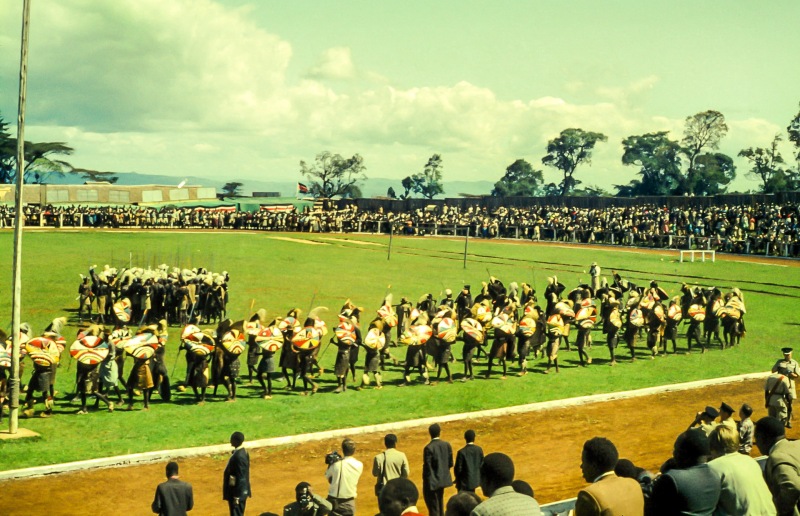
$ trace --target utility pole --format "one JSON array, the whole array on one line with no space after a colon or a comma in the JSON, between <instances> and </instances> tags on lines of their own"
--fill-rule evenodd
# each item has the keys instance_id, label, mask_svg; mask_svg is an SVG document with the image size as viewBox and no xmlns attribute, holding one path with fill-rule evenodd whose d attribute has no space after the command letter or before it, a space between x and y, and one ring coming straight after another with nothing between
<instances>
[{"instance_id":1,"label":"utility pole","mask_svg":"<svg viewBox=\"0 0 800 516\"><path fill-rule=\"evenodd\" d=\"M28 37L29 33L30 0L24 0L23 9L19 88L17 132L17 143L15 209L14 245L12 290L13 294L12 309L12 368L10 381L11 393L9 425L9 434L16 434L18 430L20 383L20 349L21 277L22 239L24 220L22 213L22 208L24 165L24 129L27 80Z\"/></svg>"}]
</instances>

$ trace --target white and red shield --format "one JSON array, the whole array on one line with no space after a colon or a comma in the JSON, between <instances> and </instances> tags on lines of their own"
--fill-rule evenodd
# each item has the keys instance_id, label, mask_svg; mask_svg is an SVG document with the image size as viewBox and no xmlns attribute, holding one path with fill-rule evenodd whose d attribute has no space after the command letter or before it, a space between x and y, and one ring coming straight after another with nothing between
<instances>
[{"instance_id":1,"label":"white and red shield","mask_svg":"<svg viewBox=\"0 0 800 516\"><path fill-rule=\"evenodd\" d=\"M241 355L245 348L245 337L243 333L237 329L232 329L224 333L221 340L222 347L229 353L233 355Z\"/></svg>"},{"instance_id":2,"label":"white and red shield","mask_svg":"<svg viewBox=\"0 0 800 516\"><path fill-rule=\"evenodd\" d=\"M90 335L84 336L81 334L78 339L70 347L70 355L81 363L89 365L95 365L105 360L109 353L109 347L107 342L101 337Z\"/></svg>"},{"instance_id":3,"label":"white and red shield","mask_svg":"<svg viewBox=\"0 0 800 516\"><path fill-rule=\"evenodd\" d=\"M128 298L124 298L114 303L113 308L114 313L118 320L125 323L130 322L132 310L131 309L131 303Z\"/></svg>"},{"instance_id":4,"label":"white and red shield","mask_svg":"<svg viewBox=\"0 0 800 516\"><path fill-rule=\"evenodd\" d=\"M53 340L46 337L37 337L27 341L25 344L26 351L34 363L41 366L47 366L59 363L60 354L57 345Z\"/></svg>"},{"instance_id":5,"label":"white and red shield","mask_svg":"<svg viewBox=\"0 0 800 516\"><path fill-rule=\"evenodd\" d=\"M11 367L11 353L8 352L4 346L0 345L0 369L6 369Z\"/></svg>"},{"instance_id":6,"label":"white and red shield","mask_svg":"<svg viewBox=\"0 0 800 516\"><path fill-rule=\"evenodd\" d=\"M680 321L682 318L682 314L681 307L676 303L670 305L667 311L667 317L672 320L676 321Z\"/></svg>"},{"instance_id":7,"label":"white and red shield","mask_svg":"<svg viewBox=\"0 0 800 516\"><path fill-rule=\"evenodd\" d=\"M278 351L282 348L284 341L283 334L278 326L270 326L268 327L262 327L255 339L262 350L272 352Z\"/></svg>"},{"instance_id":8,"label":"white and red shield","mask_svg":"<svg viewBox=\"0 0 800 516\"><path fill-rule=\"evenodd\" d=\"M576 314L575 319L578 325L585 329L589 329L593 328L596 322L597 312L596 307L589 305L580 308Z\"/></svg>"},{"instance_id":9,"label":"white and red shield","mask_svg":"<svg viewBox=\"0 0 800 516\"><path fill-rule=\"evenodd\" d=\"M437 330L437 337L444 342L451 343L455 342L458 331L458 327L455 321L449 317L445 317L438 323Z\"/></svg>"},{"instance_id":10,"label":"white and red shield","mask_svg":"<svg viewBox=\"0 0 800 516\"><path fill-rule=\"evenodd\" d=\"M385 336L382 331L377 328L370 328L364 340L364 345L370 349L379 350L383 348L385 344Z\"/></svg>"},{"instance_id":11,"label":"white and red shield","mask_svg":"<svg viewBox=\"0 0 800 516\"><path fill-rule=\"evenodd\" d=\"M391 327L395 327L398 323L398 319L397 315L394 311L390 305L383 305L377 312L381 319L387 326Z\"/></svg>"},{"instance_id":12,"label":"white and red shield","mask_svg":"<svg viewBox=\"0 0 800 516\"><path fill-rule=\"evenodd\" d=\"M547 320L547 330L549 334L563 335L564 323L563 319L559 313L553 313Z\"/></svg>"},{"instance_id":13,"label":"white and red shield","mask_svg":"<svg viewBox=\"0 0 800 516\"><path fill-rule=\"evenodd\" d=\"M354 324L346 319L341 321L335 331L335 334L339 342L346 345L353 345L356 341L357 338L356 333L356 329Z\"/></svg>"},{"instance_id":14,"label":"white and red shield","mask_svg":"<svg viewBox=\"0 0 800 516\"><path fill-rule=\"evenodd\" d=\"M461 327L465 334L469 335L471 337L476 341L481 344L484 342L485 336L485 332L483 327L480 322L475 319L469 318L464 318L461 323Z\"/></svg>"},{"instance_id":15,"label":"white and red shield","mask_svg":"<svg viewBox=\"0 0 800 516\"><path fill-rule=\"evenodd\" d=\"M523 317L519 324L519 328L523 335L527 337L531 337L535 334L537 327L537 321L529 317Z\"/></svg>"},{"instance_id":16,"label":"white and red shield","mask_svg":"<svg viewBox=\"0 0 800 516\"><path fill-rule=\"evenodd\" d=\"M137 359L146 359L151 357L155 354L155 350L159 347L159 341L158 336L154 333L147 331L145 332L139 333L123 342L122 340L121 344L125 352Z\"/></svg>"},{"instance_id":17,"label":"white and red shield","mask_svg":"<svg viewBox=\"0 0 800 516\"><path fill-rule=\"evenodd\" d=\"M704 321L706 314L705 309L702 305L694 304L689 307L687 312L690 317L696 321L700 322Z\"/></svg>"},{"instance_id":18,"label":"white and red shield","mask_svg":"<svg viewBox=\"0 0 800 516\"><path fill-rule=\"evenodd\" d=\"M316 349L320 344L320 338L321 336L318 330L313 327L305 327L300 330L292 339L293 350L298 351L306 351Z\"/></svg>"},{"instance_id":19,"label":"white and red shield","mask_svg":"<svg viewBox=\"0 0 800 516\"><path fill-rule=\"evenodd\" d=\"M642 311L637 308L633 308L629 313L628 318L628 322L632 325L636 327L641 327L644 325L645 321Z\"/></svg>"},{"instance_id":20,"label":"white and red shield","mask_svg":"<svg viewBox=\"0 0 800 516\"><path fill-rule=\"evenodd\" d=\"M564 318L570 318L575 317L575 314L571 307L565 302L558 302L555 306L555 310Z\"/></svg>"},{"instance_id":21,"label":"white and red shield","mask_svg":"<svg viewBox=\"0 0 800 516\"><path fill-rule=\"evenodd\" d=\"M256 336L260 330L262 326L258 320L252 321L246 321L244 324L244 329L246 334L250 336Z\"/></svg>"},{"instance_id":22,"label":"white and red shield","mask_svg":"<svg viewBox=\"0 0 800 516\"><path fill-rule=\"evenodd\" d=\"M300 322L296 318L289 316L282 320L279 324L279 329L284 332L289 332L290 330L293 335L300 331L301 327Z\"/></svg>"}]
</instances>

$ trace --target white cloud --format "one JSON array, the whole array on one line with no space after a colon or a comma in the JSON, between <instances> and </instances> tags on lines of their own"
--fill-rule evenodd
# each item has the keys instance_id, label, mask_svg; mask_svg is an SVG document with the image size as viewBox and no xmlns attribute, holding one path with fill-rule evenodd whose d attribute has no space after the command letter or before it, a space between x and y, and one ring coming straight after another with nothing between
<instances>
[{"instance_id":1,"label":"white cloud","mask_svg":"<svg viewBox=\"0 0 800 516\"><path fill-rule=\"evenodd\" d=\"M356 75L356 69L352 60L351 49L347 47L335 47L328 49L323 53L318 62L309 72L309 77L322 80L345 80L354 78Z\"/></svg>"}]
</instances>

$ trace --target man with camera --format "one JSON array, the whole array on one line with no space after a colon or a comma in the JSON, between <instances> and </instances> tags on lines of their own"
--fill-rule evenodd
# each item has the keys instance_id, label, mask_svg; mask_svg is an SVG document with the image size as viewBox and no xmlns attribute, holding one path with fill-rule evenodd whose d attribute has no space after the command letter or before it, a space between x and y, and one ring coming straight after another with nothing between
<instances>
[{"instance_id":1,"label":"man with camera","mask_svg":"<svg viewBox=\"0 0 800 516\"><path fill-rule=\"evenodd\" d=\"M343 458L335 451L327 455L325 460L328 465L325 475L330 484L327 500L332 504L332 516L353 516L355 512L355 499L357 495L357 485L363 470L363 464L353 457L355 450L355 441L347 437L342 443Z\"/></svg>"},{"instance_id":2,"label":"man with camera","mask_svg":"<svg viewBox=\"0 0 800 516\"><path fill-rule=\"evenodd\" d=\"M289 504L284 507L283 516L321 516L328 515L332 508L331 503L314 493L312 491L311 485L306 482L301 482L295 487L296 501Z\"/></svg>"}]
</instances>

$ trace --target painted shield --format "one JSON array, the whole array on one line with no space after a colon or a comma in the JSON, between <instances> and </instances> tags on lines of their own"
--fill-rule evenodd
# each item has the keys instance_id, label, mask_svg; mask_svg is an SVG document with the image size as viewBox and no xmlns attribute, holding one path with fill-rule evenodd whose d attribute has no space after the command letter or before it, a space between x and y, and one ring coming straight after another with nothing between
<instances>
[{"instance_id":1,"label":"painted shield","mask_svg":"<svg viewBox=\"0 0 800 516\"><path fill-rule=\"evenodd\" d=\"M386 325L390 327L395 327L398 323L398 319L397 315L394 311L391 306L387 305L383 305L377 312Z\"/></svg>"},{"instance_id":2,"label":"painted shield","mask_svg":"<svg viewBox=\"0 0 800 516\"><path fill-rule=\"evenodd\" d=\"M326 324L323 320L319 319L315 319L314 326L314 327L320 335L321 337L327 335L328 333L328 329Z\"/></svg>"},{"instance_id":3,"label":"painted shield","mask_svg":"<svg viewBox=\"0 0 800 516\"><path fill-rule=\"evenodd\" d=\"M613 309L609 315L609 321L614 327L619 328L622 326L622 321L619 310L617 309Z\"/></svg>"},{"instance_id":4,"label":"painted shield","mask_svg":"<svg viewBox=\"0 0 800 516\"><path fill-rule=\"evenodd\" d=\"M125 344L131 337L130 331L126 328L118 328L113 330L110 336L111 342L116 346L125 348Z\"/></svg>"},{"instance_id":5,"label":"painted shield","mask_svg":"<svg viewBox=\"0 0 800 516\"><path fill-rule=\"evenodd\" d=\"M66 348L67 343L66 340L63 336L59 335L58 337L54 339L54 341L58 349L60 355Z\"/></svg>"},{"instance_id":6,"label":"painted shield","mask_svg":"<svg viewBox=\"0 0 800 516\"><path fill-rule=\"evenodd\" d=\"M36 337L25 343L25 347L28 354L34 363L41 366L48 366L59 362L60 355L56 343L51 339L44 337Z\"/></svg>"},{"instance_id":7,"label":"painted shield","mask_svg":"<svg viewBox=\"0 0 800 516\"><path fill-rule=\"evenodd\" d=\"M571 307L567 304L563 302L560 302L555 304L555 310L564 318L571 318L575 316L575 314Z\"/></svg>"},{"instance_id":8,"label":"painted shield","mask_svg":"<svg viewBox=\"0 0 800 516\"><path fill-rule=\"evenodd\" d=\"M409 318L412 321L416 319L420 315L420 311L416 308L414 308L410 311Z\"/></svg>"},{"instance_id":9,"label":"painted shield","mask_svg":"<svg viewBox=\"0 0 800 516\"><path fill-rule=\"evenodd\" d=\"M215 350L215 342L212 336L202 332L190 335L191 338L183 340L184 344L187 346L187 352L203 357L210 355Z\"/></svg>"},{"instance_id":10,"label":"painted shield","mask_svg":"<svg viewBox=\"0 0 800 516\"><path fill-rule=\"evenodd\" d=\"M702 305L693 304L689 307L688 311L688 315L694 320L700 322L704 321L706 316L705 309Z\"/></svg>"},{"instance_id":11,"label":"painted shield","mask_svg":"<svg viewBox=\"0 0 800 516\"><path fill-rule=\"evenodd\" d=\"M306 351L316 349L320 344L320 335L319 331L312 327L304 327L292 339L293 351Z\"/></svg>"},{"instance_id":12,"label":"painted shield","mask_svg":"<svg viewBox=\"0 0 800 516\"><path fill-rule=\"evenodd\" d=\"M355 344L357 338L354 324L346 320L342 320L335 330L335 334L339 342L346 345L351 345Z\"/></svg>"},{"instance_id":13,"label":"painted shield","mask_svg":"<svg viewBox=\"0 0 800 516\"><path fill-rule=\"evenodd\" d=\"M635 327L641 327L644 325L645 321L642 310L635 308L629 312L628 317L628 322Z\"/></svg>"},{"instance_id":14,"label":"painted shield","mask_svg":"<svg viewBox=\"0 0 800 516\"><path fill-rule=\"evenodd\" d=\"M526 337L531 337L535 334L537 326L537 321L530 317L523 317L519 324L519 328L521 333Z\"/></svg>"},{"instance_id":15,"label":"painted shield","mask_svg":"<svg viewBox=\"0 0 800 516\"><path fill-rule=\"evenodd\" d=\"M115 315L119 321L126 323L131 321L131 303L128 298L124 298L114 303L113 308Z\"/></svg>"},{"instance_id":16,"label":"painted shield","mask_svg":"<svg viewBox=\"0 0 800 516\"><path fill-rule=\"evenodd\" d=\"M492 318L492 314L490 309L483 305L479 305L475 312L475 317L480 323L485 324L491 322Z\"/></svg>"},{"instance_id":17,"label":"painted shield","mask_svg":"<svg viewBox=\"0 0 800 516\"><path fill-rule=\"evenodd\" d=\"M90 335L82 336L70 345L70 355L81 363L89 365L95 365L100 363L108 356L109 350L108 343L101 337Z\"/></svg>"},{"instance_id":18,"label":"painted shield","mask_svg":"<svg viewBox=\"0 0 800 516\"><path fill-rule=\"evenodd\" d=\"M655 301L656 301L654 297L650 295L648 295L641 299L640 303L639 301L639 306L644 309L652 309L655 305Z\"/></svg>"},{"instance_id":19,"label":"painted shield","mask_svg":"<svg viewBox=\"0 0 800 516\"><path fill-rule=\"evenodd\" d=\"M137 359L147 359L153 356L159 345L158 336L151 332L148 331L137 334L126 341L123 341L122 345L127 353Z\"/></svg>"},{"instance_id":20,"label":"painted shield","mask_svg":"<svg viewBox=\"0 0 800 516\"><path fill-rule=\"evenodd\" d=\"M439 323L437 327L437 337L443 341L449 343L455 342L457 335L458 331L458 327L455 321L448 317L444 317Z\"/></svg>"},{"instance_id":21,"label":"painted shield","mask_svg":"<svg viewBox=\"0 0 800 516\"><path fill-rule=\"evenodd\" d=\"M201 329L197 325L187 324L183 329L181 333L181 340L185 342L187 341L194 342L200 342L203 338L204 335Z\"/></svg>"},{"instance_id":22,"label":"painted shield","mask_svg":"<svg viewBox=\"0 0 800 516\"><path fill-rule=\"evenodd\" d=\"M597 315L597 311L595 307L591 305L585 306L579 309L575 316L575 320L580 327L585 329L589 329L593 328L596 322Z\"/></svg>"},{"instance_id":23,"label":"painted shield","mask_svg":"<svg viewBox=\"0 0 800 516\"><path fill-rule=\"evenodd\" d=\"M681 307L676 303L670 305L667 311L667 317L672 320L676 321L680 321L682 318L682 314Z\"/></svg>"},{"instance_id":24,"label":"painted shield","mask_svg":"<svg viewBox=\"0 0 800 516\"><path fill-rule=\"evenodd\" d=\"M258 320L252 321L245 321L244 326L245 333L250 336L256 336L259 332L261 330L262 326Z\"/></svg>"},{"instance_id":25,"label":"painted shield","mask_svg":"<svg viewBox=\"0 0 800 516\"><path fill-rule=\"evenodd\" d=\"M11 354L4 346L0 345L0 369L6 369L11 367Z\"/></svg>"},{"instance_id":26,"label":"painted shield","mask_svg":"<svg viewBox=\"0 0 800 516\"><path fill-rule=\"evenodd\" d=\"M534 304L526 304L523 311L524 317L532 319L535 321L538 321L540 315Z\"/></svg>"},{"instance_id":27,"label":"painted shield","mask_svg":"<svg viewBox=\"0 0 800 516\"><path fill-rule=\"evenodd\" d=\"M376 328L371 328L364 339L364 345L370 349L379 350L383 348L385 344L385 336L382 331Z\"/></svg>"},{"instance_id":28,"label":"painted shield","mask_svg":"<svg viewBox=\"0 0 800 516\"><path fill-rule=\"evenodd\" d=\"M557 313L555 313L547 319L547 329L548 333L556 335L563 335L564 323L562 317Z\"/></svg>"},{"instance_id":29,"label":"painted shield","mask_svg":"<svg viewBox=\"0 0 800 516\"><path fill-rule=\"evenodd\" d=\"M280 322L278 326L281 331L285 332L290 331L294 334L300 331L301 327L300 322L296 318L289 316L291 317L287 317Z\"/></svg>"},{"instance_id":30,"label":"painted shield","mask_svg":"<svg viewBox=\"0 0 800 516\"><path fill-rule=\"evenodd\" d=\"M659 303L654 306L651 312L653 316L657 318L659 321L663 322L666 320L666 316L663 305Z\"/></svg>"},{"instance_id":31,"label":"painted shield","mask_svg":"<svg viewBox=\"0 0 800 516\"><path fill-rule=\"evenodd\" d=\"M481 344L484 342L485 337L485 333L483 327L480 322L471 318L467 318L461 321L461 327L465 334L469 335L471 337Z\"/></svg>"},{"instance_id":32,"label":"painted shield","mask_svg":"<svg viewBox=\"0 0 800 516\"><path fill-rule=\"evenodd\" d=\"M221 343L223 348L229 353L233 355L241 355L245 348L245 334L238 329L231 329L222 336Z\"/></svg>"}]
</instances>

